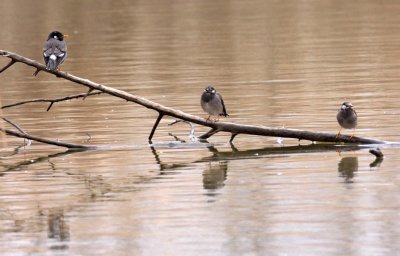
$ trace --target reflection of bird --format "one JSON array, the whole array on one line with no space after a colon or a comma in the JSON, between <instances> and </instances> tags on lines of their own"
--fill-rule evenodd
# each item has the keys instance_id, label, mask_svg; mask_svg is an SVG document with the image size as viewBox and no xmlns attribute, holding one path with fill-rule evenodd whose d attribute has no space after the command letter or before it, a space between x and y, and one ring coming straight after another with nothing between
<instances>
[{"instance_id":1,"label":"reflection of bird","mask_svg":"<svg viewBox=\"0 0 400 256\"><path fill-rule=\"evenodd\" d=\"M228 115L225 108L224 102L221 95L211 86L207 86L202 94L201 99L201 106L204 111L209 114L209 117L206 119L209 120L211 116L218 116L218 120L219 120L219 116L228 116Z\"/></svg>"},{"instance_id":2,"label":"reflection of bird","mask_svg":"<svg viewBox=\"0 0 400 256\"><path fill-rule=\"evenodd\" d=\"M226 179L228 166L227 161L223 161L219 162L210 162L208 167L203 173L203 185L204 189L211 190L215 190L221 188L225 185L224 183Z\"/></svg>"},{"instance_id":3,"label":"reflection of bird","mask_svg":"<svg viewBox=\"0 0 400 256\"><path fill-rule=\"evenodd\" d=\"M49 34L48 38L43 47L43 54L46 67L47 70L60 70L60 66L65 60L67 56L67 47L66 43L63 38L67 36L68 35L64 35L60 32L58 31L54 31Z\"/></svg>"},{"instance_id":4,"label":"reflection of bird","mask_svg":"<svg viewBox=\"0 0 400 256\"><path fill-rule=\"evenodd\" d=\"M340 174L340 176L345 178L345 182L347 183L351 183L353 178L354 178L354 173L358 171L358 158L356 157L343 157L340 161L338 165L338 171Z\"/></svg>"},{"instance_id":5,"label":"reflection of bird","mask_svg":"<svg viewBox=\"0 0 400 256\"><path fill-rule=\"evenodd\" d=\"M337 138L341 135L340 132L342 128L349 129L353 129L353 133L351 137L353 137L355 133L355 128L357 125L357 114L355 110L353 109L353 105L349 102L344 102L341 107L337 114L337 120L341 127L336 137Z\"/></svg>"}]
</instances>

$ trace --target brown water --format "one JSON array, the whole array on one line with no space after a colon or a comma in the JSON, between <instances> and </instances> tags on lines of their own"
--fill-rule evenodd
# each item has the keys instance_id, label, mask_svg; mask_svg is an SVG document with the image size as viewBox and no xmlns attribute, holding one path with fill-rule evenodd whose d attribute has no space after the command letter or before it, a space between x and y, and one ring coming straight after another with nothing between
<instances>
[{"instance_id":1,"label":"brown water","mask_svg":"<svg viewBox=\"0 0 400 256\"><path fill-rule=\"evenodd\" d=\"M367 149L341 150L337 147L323 146L287 139L280 145L276 139L241 135L236 138L234 147L228 144L229 134L217 134L209 139L209 143L190 143L188 125L167 126L174 119L164 118L156 132L153 147L148 146L147 137L157 116L155 112L106 95L56 104L48 113L46 104L38 103L3 110L2 115L9 117L31 134L80 144L118 146L114 149L82 152L65 152L61 149L37 143L25 148L22 140L0 134L0 255L396 255L400 249L400 200L399 148L383 148L384 160L378 164ZM224 97L231 122L332 132L337 132L336 111L344 100L352 101L359 115L357 135L399 142L400 88L400 1L207 1L156 1L98 1L90 0L49 1L7 0L0 2L2 31L0 39L0 47L42 62L41 47L49 32L57 28L68 35L69 56L62 69L67 72L126 91L192 114L205 116L199 105L200 94L206 85L213 84ZM32 78L33 68L17 64L0 76L0 103L4 105L32 98L54 98L84 92L85 88L44 73ZM196 126L196 136L207 130ZM5 65L8 60L0 58L0 64Z\"/></svg>"}]
</instances>

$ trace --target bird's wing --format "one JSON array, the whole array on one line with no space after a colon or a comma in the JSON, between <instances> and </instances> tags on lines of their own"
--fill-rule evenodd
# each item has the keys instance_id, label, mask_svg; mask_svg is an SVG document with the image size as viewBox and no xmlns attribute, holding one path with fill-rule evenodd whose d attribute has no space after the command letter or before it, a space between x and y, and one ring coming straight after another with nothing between
<instances>
[{"instance_id":1,"label":"bird's wing","mask_svg":"<svg viewBox=\"0 0 400 256\"><path fill-rule=\"evenodd\" d=\"M221 115L225 116L229 116L227 113L223 99L221 95L221 94L218 93L219 98L220 98L223 109L222 114Z\"/></svg>"},{"instance_id":2,"label":"bird's wing","mask_svg":"<svg viewBox=\"0 0 400 256\"><path fill-rule=\"evenodd\" d=\"M56 46L57 49L61 52L65 53L67 50L67 46L65 41L58 41L57 45Z\"/></svg>"},{"instance_id":3,"label":"bird's wing","mask_svg":"<svg viewBox=\"0 0 400 256\"><path fill-rule=\"evenodd\" d=\"M55 45L54 53L57 57L61 57L65 55L67 49L66 47L66 43L63 41L58 41L58 39Z\"/></svg>"},{"instance_id":4,"label":"bird's wing","mask_svg":"<svg viewBox=\"0 0 400 256\"><path fill-rule=\"evenodd\" d=\"M53 52L52 42L51 40L47 40L44 45L43 48L43 53L44 57L49 57Z\"/></svg>"},{"instance_id":5,"label":"bird's wing","mask_svg":"<svg viewBox=\"0 0 400 256\"><path fill-rule=\"evenodd\" d=\"M66 44L64 41L59 41L55 39L49 39L44 45L43 49L43 53L45 57L48 57L53 54L57 56L57 57L61 57L65 55L67 49Z\"/></svg>"}]
</instances>

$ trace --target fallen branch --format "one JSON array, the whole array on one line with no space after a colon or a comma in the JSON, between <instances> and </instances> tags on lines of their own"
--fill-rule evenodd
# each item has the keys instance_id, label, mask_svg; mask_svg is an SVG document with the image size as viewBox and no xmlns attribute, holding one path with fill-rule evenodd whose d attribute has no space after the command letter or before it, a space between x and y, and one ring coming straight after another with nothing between
<instances>
[{"instance_id":1,"label":"fallen branch","mask_svg":"<svg viewBox=\"0 0 400 256\"><path fill-rule=\"evenodd\" d=\"M10 120L4 117L0 117L2 119L16 128L19 132L0 127L0 131L4 132L5 134L10 135L21 138L28 139L28 144L29 146L31 140L47 144L63 147L70 149L95 149L98 147L92 146L88 146L76 144L68 143L57 141L52 140L36 136L31 135L22 130L20 127Z\"/></svg>"},{"instance_id":2,"label":"fallen branch","mask_svg":"<svg viewBox=\"0 0 400 256\"><path fill-rule=\"evenodd\" d=\"M23 131L21 127L10 120L8 118L0 116L0 118L4 120L4 121L8 123L17 129L21 134L25 135L28 134L24 131ZM27 139L26 145L23 146L30 146L32 142L30 139Z\"/></svg>"},{"instance_id":3,"label":"fallen branch","mask_svg":"<svg viewBox=\"0 0 400 256\"><path fill-rule=\"evenodd\" d=\"M152 129L148 139L150 143L159 123L164 116L169 116L189 122L204 126L209 127L210 131L200 136L199 139L206 139L219 132L227 132L232 134L230 142L239 134L293 138L301 140L305 140L323 142L330 142L335 143L339 142L365 144L385 144L385 141L380 140L342 135L337 138L335 133L312 132L303 130L276 128L261 126L242 125L233 123L223 122L212 122L200 117L185 113L179 110L173 109L132 94L100 84L64 72L47 70L45 65L11 52L0 50L0 55L11 59L10 63L0 71L3 71L14 63L11 62L20 62L33 67L39 70L56 75L57 77L65 79L84 86L88 87L89 91L96 90L143 106L150 109L157 111L159 115Z\"/></svg>"}]
</instances>

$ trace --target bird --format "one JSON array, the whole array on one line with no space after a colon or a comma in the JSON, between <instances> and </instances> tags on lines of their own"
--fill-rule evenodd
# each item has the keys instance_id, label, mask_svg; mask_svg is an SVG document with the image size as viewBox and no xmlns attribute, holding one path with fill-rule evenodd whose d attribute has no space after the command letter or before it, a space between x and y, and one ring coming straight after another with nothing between
<instances>
[{"instance_id":1,"label":"bird","mask_svg":"<svg viewBox=\"0 0 400 256\"><path fill-rule=\"evenodd\" d=\"M67 56L67 46L65 40L64 42L64 37L65 37L69 36L64 34L58 31L54 31L49 34L48 38L44 44L43 49L43 55L47 70L55 70L59 71L60 70L60 66L65 60Z\"/></svg>"},{"instance_id":2,"label":"bird","mask_svg":"<svg viewBox=\"0 0 400 256\"><path fill-rule=\"evenodd\" d=\"M353 106L350 102L344 102L338 112L336 117L339 124L341 126L339 131L336 136L337 139L341 134L341 132L340 134L342 128L349 129L353 129L353 133L350 138L354 137L355 132L355 128L357 125L357 114Z\"/></svg>"},{"instance_id":3,"label":"bird","mask_svg":"<svg viewBox=\"0 0 400 256\"><path fill-rule=\"evenodd\" d=\"M224 103L223 99L220 93L217 92L214 87L210 86L207 86L203 92L201 96L201 101L200 101L202 109L207 113L209 114L207 121L209 121L211 116L217 116L219 121L219 116L223 116L225 117L229 116L227 113Z\"/></svg>"}]
</instances>

